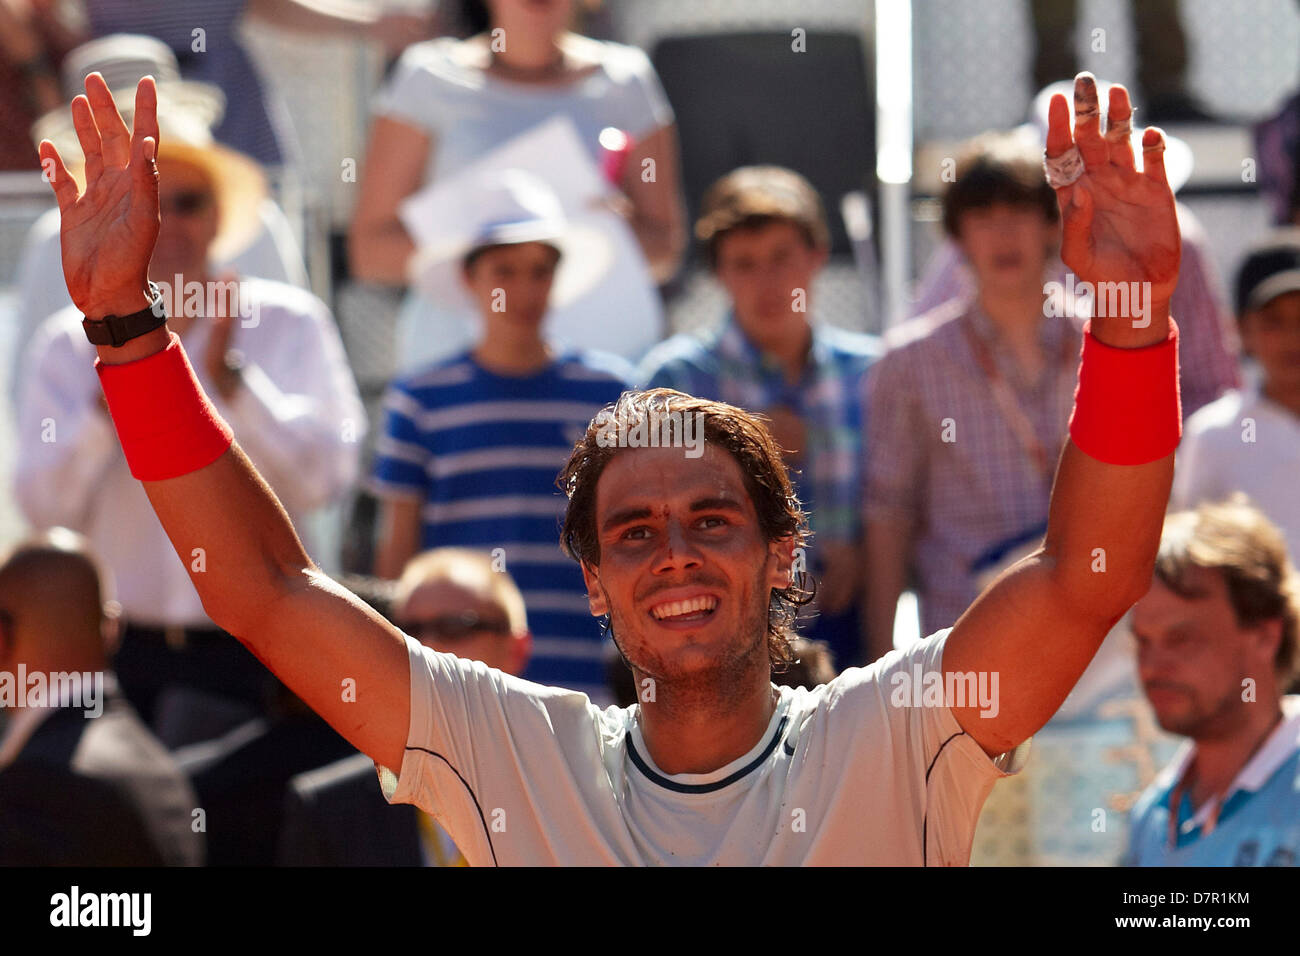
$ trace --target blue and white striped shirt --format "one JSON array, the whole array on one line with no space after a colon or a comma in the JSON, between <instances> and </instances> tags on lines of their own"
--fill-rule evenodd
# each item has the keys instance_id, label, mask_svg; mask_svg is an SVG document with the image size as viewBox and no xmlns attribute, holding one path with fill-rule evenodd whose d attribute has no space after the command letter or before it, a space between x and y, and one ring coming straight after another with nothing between
<instances>
[{"instance_id":1,"label":"blue and white striped shirt","mask_svg":"<svg viewBox=\"0 0 1300 956\"><path fill-rule=\"evenodd\" d=\"M525 377L506 377L487 371L467 352L392 383L384 399L384 432L378 440L372 489L381 497L417 497L423 500L421 547L460 546L496 553L522 591L534 640L532 658L523 676L539 683L563 686L605 698L600 627L590 614L580 568L559 549L559 530L567 501L554 481L591 419L626 388L632 370L615 358L594 353L561 353L542 371Z\"/></svg>"}]
</instances>

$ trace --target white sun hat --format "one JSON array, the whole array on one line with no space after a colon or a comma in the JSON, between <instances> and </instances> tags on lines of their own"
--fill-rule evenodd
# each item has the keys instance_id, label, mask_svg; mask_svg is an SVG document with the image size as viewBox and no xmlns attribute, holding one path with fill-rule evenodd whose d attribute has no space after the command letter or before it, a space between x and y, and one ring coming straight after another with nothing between
<instances>
[{"instance_id":1,"label":"white sun hat","mask_svg":"<svg viewBox=\"0 0 1300 956\"><path fill-rule=\"evenodd\" d=\"M474 307L462 283L462 265L469 252L488 246L542 241L560 250L561 256L549 304L559 308L579 298L599 282L613 261L608 241L596 230L578 225L566 218L559 198L543 179L522 169L509 169L489 172L435 186L417 205L403 210L404 220L418 212L420 223L407 221L408 231L424 238L407 271L412 285L437 306L460 309Z\"/></svg>"}]
</instances>

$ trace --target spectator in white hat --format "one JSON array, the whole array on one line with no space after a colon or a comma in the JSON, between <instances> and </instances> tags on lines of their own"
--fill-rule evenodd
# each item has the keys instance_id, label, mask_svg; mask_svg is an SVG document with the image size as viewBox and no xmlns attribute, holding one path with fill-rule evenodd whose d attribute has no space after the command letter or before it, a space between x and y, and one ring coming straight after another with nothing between
<instances>
[{"instance_id":1,"label":"spectator in white hat","mask_svg":"<svg viewBox=\"0 0 1300 956\"><path fill-rule=\"evenodd\" d=\"M225 115L227 100L219 88L210 84L182 79L174 53L163 43L151 37L118 34L92 41L72 50L63 61L61 83L65 102L82 92L86 75L99 71L113 90L132 89L140 76L153 75L157 82L163 123L184 126L183 137L166 149L180 149L180 142L196 144L188 153L206 165L224 184L218 195L223 205L218 232L210 251L211 260L238 273L307 287L307 277L298 243L284 213L269 195L262 168L247 155L217 142L213 133ZM18 296L16 342L28 342L44 319L71 304L62 276L58 211L54 207L37 219L27 234L17 272ZM70 125L66 106L42 115L31 129L33 144L52 136L75 157L81 149ZM12 400L16 403L21 390L22 350L17 348L10 378ZM124 111L130 115L129 99Z\"/></svg>"},{"instance_id":2,"label":"spectator in white hat","mask_svg":"<svg viewBox=\"0 0 1300 956\"><path fill-rule=\"evenodd\" d=\"M625 220L636 240L626 250L643 281L607 284L588 297L554 310L552 325L586 340L604 334L599 347L635 361L663 336L662 320L654 282L666 282L676 271L686 244L685 215L680 191L675 116L647 54L635 47L592 39L571 31L579 5L572 0L487 0L488 30L463 41L445 37L408 46L377 97L348 246L352 273L358 279L395 286L406 285L417 245L398 216L402 202L423 188L461 173L516 137L560 116L571 121L584 149L622 194L611 204ZM403 325L433 334L404 334L408 344L433 361L469 343L458 315L412 293L403 308ZM620 317L616 330L603 320L612 308Z\"/></svg>"},{"instance_id":3,"label":"spectator in white hat","mask_svg":"<svg viewBox=\"0 0 1300 956\"><path fill-rule=\"evenodd\" d=\"M602 634L588 611L582 577L558 547L557 526L566 505L554 482L575 442L598 411L622 393L633 370L612 355L554 349L541 335L554 286L568 280L556 270L589 270L594 258L577 254L553 193L536 177L517 171L489 179L465 200L467 218L448 226L447 241L438 244L425 265L431 291L449 295L453 284L474 303L483 327L472 349L393 382L384 400L384 433L378 440L372 488L381 500L381 527L376 574L393 579L416 552L433 547L455 546L487 551L516 579L528 605L535 652L524 677L544 683L565 686L605 700Z\"/></svg>"}]
</instances>

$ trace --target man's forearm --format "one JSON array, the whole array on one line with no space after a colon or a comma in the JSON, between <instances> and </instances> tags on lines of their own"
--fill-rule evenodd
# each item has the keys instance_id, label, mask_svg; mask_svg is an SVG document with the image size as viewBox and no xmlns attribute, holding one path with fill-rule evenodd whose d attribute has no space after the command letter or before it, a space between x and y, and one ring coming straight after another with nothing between
<instances>
[{"instance_id":1,"label":"man's forearm","mask_svg":"<svg viewBox=\"0 0 1300 956\"><path fill-rule=\"evenodd\" d=\"M218 625L238 635L247 620L282 591L287 570L312 566L278 500L237 446L233 447L210 465L179 477L143 483L151 503L181 560L185 564L208 613ZM98 358L105 365L122 365L153 356L167 347L172 337L166 325L117 347L99 346Z\"/></svg>"},{"instance_id":2,"label":"man's forearm","mask_svg":"<svg viewBox=\"0 0 1300 956\"><path fill-rule=\"evenodd\" d=\"M1085 454L1070 440L1063 452L1052 493L1045 547L1051 578L1060 587L1063 598L1078 612L1109 621L1123 614L1148 586L1173 479L1174 454L1143 465L1110 465ZM1102 343L1121 348L1142 348L1160 344L1170 335L1168 307L1158 310L1147 328L1133 328L1131 323L1105 322L1091 332ZM1135 416L1145 410L1134 409Z\"/></svg>"}]
</instances>

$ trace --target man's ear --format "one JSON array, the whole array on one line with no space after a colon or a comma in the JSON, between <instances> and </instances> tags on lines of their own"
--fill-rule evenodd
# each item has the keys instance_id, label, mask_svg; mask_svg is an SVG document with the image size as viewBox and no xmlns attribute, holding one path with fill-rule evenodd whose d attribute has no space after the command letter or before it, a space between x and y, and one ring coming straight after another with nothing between
<instances>
[{"instance_id":1,"label":"man's ear","mask_svg":"<svg viewBox=\"0 0 1300 956\"><path fill-rule=\"evenodd\" d=\"M523 673L528 663L531 653L533 638L531 630L525 630L519 633L511 634L508 639L510 643L509 653L510 657L510 666L509 673L517 676Z\"/></svg>"},{"instance_id":2,"label":"man's ear","mask_svg":"<svg viewBox=\"0 0 1300 956\"><path fill-rule=\"evenodd\" d=\"M593 617L602 617L609 613L608 605L599 583L598 569L590 567L586 561L581 561L580 564L587 589L590 609Z\"/></svg>"},{"instance_id":3,"label":"man's ear","mask_svg":"<svg viewBox=\"0 0 1300 956\"><path fill-rule=\"evenodd\" d=\"M815 262L814 271L819 273L828 263L830 255L830 250L829 246L818 246L814 248L814 258Z\"/></svg>"},{"instance_id":4,"label":"man's ear","mask_svg":"<svg viewBox=\"0 0 1300 956\"><path fill-rule=\"evenodd\" d=\"M1258 623L1255 628L1259 648L1261 655L1266 657L1270 664L1277 660L1277 652L1282 640L1283 622L1281 618L1271 618Z\"/></svg>"},{"instance_id":5,"label":"man's ear","mask_svg":"<svg viewBox=\"0 0 1300 956\"><path fill-rule=\"evenodd\" d=\"M787 536L769 542L769 587L776 589L783 589L788 587L792 584L791 575L796 553L793 536Z\"/></svg>"}]
</instances>

